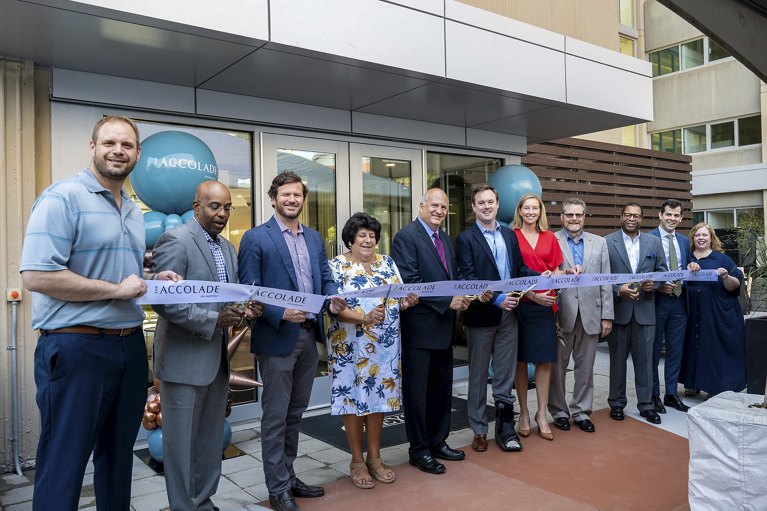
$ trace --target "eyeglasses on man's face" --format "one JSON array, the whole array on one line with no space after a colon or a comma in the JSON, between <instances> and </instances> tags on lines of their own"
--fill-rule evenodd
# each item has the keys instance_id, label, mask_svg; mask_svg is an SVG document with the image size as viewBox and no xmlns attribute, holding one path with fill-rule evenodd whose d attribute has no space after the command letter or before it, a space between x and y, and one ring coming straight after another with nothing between
<instances>
[{"instance_id":1,"label":"eyeglasses on man's face","mask_svg":"<svg viewBox=\"0 0 767 511\"><path fill-rule=\"evenodd\" d=\"M207 203L201 201L197 201L198 203L203 205L213 212L217 213L223 209L226 213L230 213L235 210L235 207L230 204Z\"/></svg>"},{"instance_id":2,"label":"eyeglasses on man's face","mask_svg":"<svg viewBox=\"0 0 767 511\"><path fill-rule=\"evenodd\" d=\"M584 213L562 213L562 215L566 218L575 218L579 219L583 217L584 217Z\"/></svg>"},{"instance_id":3,"label":"eyeglasses on man's face","mask_svg":"<svg viewBox=\"0 0 767 511\"><path fill-rule=\"evenodd\" d=\"M627 219L641 219L642 217L642 215L641 214L623 213L623 215L622 216Z\"/></svg>"}]
</instances>

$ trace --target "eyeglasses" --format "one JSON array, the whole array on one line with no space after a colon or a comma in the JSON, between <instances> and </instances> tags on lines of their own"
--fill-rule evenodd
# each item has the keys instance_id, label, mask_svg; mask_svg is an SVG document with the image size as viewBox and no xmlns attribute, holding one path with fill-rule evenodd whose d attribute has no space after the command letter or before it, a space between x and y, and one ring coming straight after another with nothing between
<instances>
[{"instance_id":1,"label":"eyeglasses","mask_svg":"<svg viewBox=\"0 0 767 511\"><path fill-rule=\"evenodd\" d=\"M584 213L562 213L563 216L567 218L582 218L584 215Z\"/></svg>"},{"instance_id":2,"label":"eyeglasses","mask_svg":"<svg viewBox=\"0 0 767 511\"><path fill-rule=\"evenodd\" d=\"M231 205L223 205L215 203L207 203L200 201L196 201L196 202L205 206L209 208L212 212L216 213L223 209L226 213L230 213L235 210L235 207Z\"/></svg>"},{"instance_id":3,"label":"eyeglasses","mask_svg":"<svg viewBox=\"0 0 767 511\"><path fill-rule=\"evenodd\" d=\"M643 215L639 214L624 213L623 216L624 218L631 219L641 219Z\"/></svg>"}]
</instances>

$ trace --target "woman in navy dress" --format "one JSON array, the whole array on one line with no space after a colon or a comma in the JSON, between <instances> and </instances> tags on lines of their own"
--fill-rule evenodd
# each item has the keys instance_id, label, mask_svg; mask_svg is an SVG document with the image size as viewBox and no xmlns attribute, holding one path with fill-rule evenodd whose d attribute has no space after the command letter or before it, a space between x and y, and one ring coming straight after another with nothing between
<instances>
[{"instance_id":1,"label":"woman in navy dress","mask_svg":"<svg viewBox=\"0 0 767 511\"><path fill-rule=\"evenodd\" d=\"M721 243L712 227L705 223L699 223L691 230L691 261L687 268L695 272L699 269L715 269L719 278L715 281L689 281L686 286L689 307L682 372L685 388L705 390L711 396L726 391L738 392L746 388L746 349L744 317L738 297L743 280L743 274L729 257L723 253Z\"/></svg>"}]
</instances>

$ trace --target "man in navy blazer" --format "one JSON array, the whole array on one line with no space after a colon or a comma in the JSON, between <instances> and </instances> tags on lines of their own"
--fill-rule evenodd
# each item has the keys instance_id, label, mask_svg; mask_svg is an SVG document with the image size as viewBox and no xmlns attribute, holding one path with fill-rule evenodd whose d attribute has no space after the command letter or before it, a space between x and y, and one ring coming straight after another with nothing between
<instances>
[{"instance_id":1,"label":"man in navy blazer","mask_svg":"<svg viewBox=\"0 0 767 511\"><path fill-rule=\"evenodd\" d=\"M653 356L653 403L656 413L666 413L665 405L686 413L690 408L683 403L678 394L678 386L687 319L686 296L683 287L683 280L677 283L667 282L657 290L655 302L656 322ZM690 243L687 237L675 231L683 216L681 201L669 199L662 204L659 214L660 225L649 233L661 239L669 271L685 270L689 257ZM665 337L666 348L664 372L665 395L662 402L660 398L660 387L658 367Z\"/></svg>"},{"instance_id":2,"label":"man in navy blazer","mask_svg":"<svg viewBox=\"0 0 767 511\"><path fill-rule=\"evenodd\" d=\"M655 328L655 315L654 292L661 284L647 280L636 286L629 284L613 285L614 311L613 329L607 340L610 353L610 371L608 403L611 409L610 417L615 420L625 420L624 409L627 403L626 392L627 358L631 354L634 367L637 404L641 416L651 423L658 424L662 422L652 403L652 352ZM642 273L668 271L659 238L640 232L642 213L641 205L630 201L624 206L621 217L621 229L606 236L611 272L616 273Z\"/></svg>"},{"instance_id":3,"label":"man in navy blazer","mask_svg":"<svg viewBox=\"0 0 767 511\"><path fill-rule=\"evenodd\" d=\"M474 433L472 448L479 453L487 450L488 417L486 412L488 365L492 359L493 374L492 387L496 410L495 442L503 451L519 451L523 448L514 427L514 408L515 398L511 392L515 380L518 343L518 324L515 309L519 299L508 294L497 295L490 300L474 300L463 314L463 323L468 341L469 377L467 404L469 422ZM499 205L497 191L491 186L486 184L475 187L472 193L472 207L477 220L457 236L456 247L458 267L461 280L504 280L525 276L539 275L524 264L516 237L511 229L500 225L496 219Z\"/></svg>"},{"instance_id":4,"label":"man in navy blazer","mask_svg":"<svg viewBox=\"0 0 767 511\"><path fill-rule=\"evenodd\" d=\"M440 474L445 472L445 466L434 459L463 460L465 452L450 448L445 441L449 433L452 395L452 348L454 331L455 311L467 309L469 301L465 296L447 297L421 298L418 304L402 312L400 321L402 342L403 404L407 437L410 444L409 453L410 463L427 473ZM397 265L404 283L436 282L454 279L457 275L455 255L451 240L440 228L447 215L448 197L440 188L430 188L420 204L418 217L396 234L392 242L392 256Z\"/></svg>"},{"instance_id":5,"label":"man in navy blazer","mask_svg":"<svg viewBox=\"0 0 767 511\"><path fill-rule=\"evenodd\" d=\"M251 349L256 355L263 384L261 429L263 450L263 465L270 504L275 511L295 511L299 509L293 497L318 497L324 495L323 487L307 485L296 477L292 466L297 454L300 419L308 405L318 362L316 343L322 340L322 315L265 304L263 313L252 326ZM308 190L298 174L283 171L275 177L268 192L275 213L269 221L246 232L241 241L239 253L239 279L241 283L325 295L335 295L338 291L328 264L324 243L319 233L301 224L299 220ZM346 306L345 300L334 296L328 306L329 313L336 314Z\"/></svg>"}]
</instances>

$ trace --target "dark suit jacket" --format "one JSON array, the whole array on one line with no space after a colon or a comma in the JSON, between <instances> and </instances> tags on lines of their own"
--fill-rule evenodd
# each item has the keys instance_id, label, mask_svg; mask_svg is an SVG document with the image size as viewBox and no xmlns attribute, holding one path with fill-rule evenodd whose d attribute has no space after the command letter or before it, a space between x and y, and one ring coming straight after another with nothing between
<instances>
[{"instance_id":1,"label":"dark suit jacket","mask_svg":"<svg viewBox=\"0 0 767 511\"><path fill-rule=\"evenodd\" d=\"M622 229L606 236L611 269L612 273L638 273L659 272L668 270L660 238L645 233L640 233L640 243L639 260L636 272L632 272L629 259L622 236ZM614 325L628 325L633 315L639 325L655 325L655 317L654 292L649 293L639 289L640 300L636 301L620 297L619 290L622 285L613 285L614 307ZM654 282L655 289L661 286L662 282Z\"/></svg>"},{"instance_id":2,"label":"dark suit jacket","mask_svg":"<svg viewBox=\"0 0 767 511\"><path fill-rule=\"evenodd\" d=\"M459 276L459 280L497 280L501 279L492 251L481 229L476 222L457 236L456 249ZM496 326L500 324L503 311L492 302L485 303L475 300L463 314L463 325L471 327L485 327ZM529 269L523 261L516 236L512 230L502 226L501 235L505 242L510 272L510 278L539 275L539 272Z\"/></svg>"},{"instance_id":3,"label":"dark suit jacket","mask_svg":"<svg viewBox=\"0 0 767 511\"><path fill-rule=\"evenodd\" d=\"M686 269L688 263L690 259L690 243L689 238L675 231L675 236L680 248L680 253L678 254L678 259L682 269ZM656 298L658 301L655 307L663 307L667 306L668 300L681 300L683 304L687 307L686 299L687 295L683 287L683 292L681 296L677 298L671 298L665 293L656 292ZM648 233L661 238L661 236L666 234L664 230L662 234L659 227L650 231ZM676 271L676 268L669 268L670 271Z\"/></svg>"},{"instance_id":4,"label":"dark suit jacket","mask_svg":"<svg viewBox=\"0 0 767 511\"><path fill-rule=\"evenodd\" d=\"M218 372L224 339L223 329L216 326L219 312L225 303L200 303L193 304L153 305L153 309L159 314L154 341L154 375L160 380L199 386L210 385ZM152 261L153 271L172 270L189 280L219 281L215 263L203 231L197 222L192 221L160 236L155 246ZM237 255L234 246L227 240L219 236L227 270L228 282L237 283Z\"/></svg>"},{"instance_id":5,"label":"dark suit jacket","mask_svg":"<svg viewBox=\"0 0 767 511\"><path fill-rule=\"evenodd\" d=\"M399 270L404 283L419 283L452 280L457 273L455 254L450 237L440 230L439 234L443 244L448 265L448 272L443 266L432 240L426 232L420 221L417 219L398 231L392 242L392 256ZM435 297L433 298L421 298L418 304L403 311L400 320L403 346L430 349L446 349L451 346L454 332L455 311L449 308L453 297Z\"/></svg>"},{"instance_id":6,"label":"dark suit jacket","mask_svg":"<svg viewBox=\"0 0 767 511\"><path fill-rule=\"evenodd\" d=\"M298 283L289 250L277 221L272 217L269 221L247 231L241 240L239 252L239 281L244 284L298 291ZM263 315L253 324L250 350L258 355L281 356L289 354L294 348L299 332L299 325L282 319L285 308L265 304ZM304 236L310 256L313 280L314 294L332 295L337 294L338 290L329 267L324 243L319 233L303 225ZM318 316L319 329L315 330L318 343L322 340L323 325L321 312Z\"/></svg>"}]
</instances>

